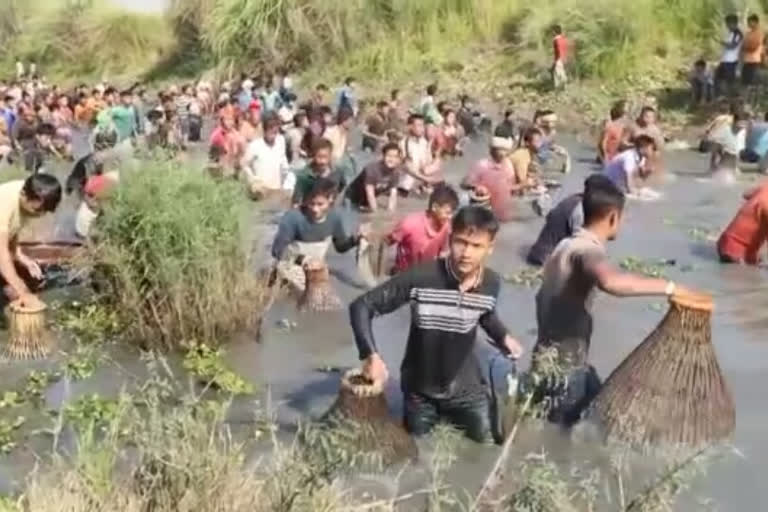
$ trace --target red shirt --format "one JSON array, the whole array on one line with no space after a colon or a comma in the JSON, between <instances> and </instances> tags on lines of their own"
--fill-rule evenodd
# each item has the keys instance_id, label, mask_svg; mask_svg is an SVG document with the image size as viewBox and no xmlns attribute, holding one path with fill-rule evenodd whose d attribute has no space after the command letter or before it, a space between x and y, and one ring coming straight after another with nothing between
<instances>
[{"instance_id":1,"label":"red shirt","mask_svg":"<svg viewBox=\"0 0 768 512\"><path fill-rule=\"evenodd\" d=\"M721 256L726 256L732 259L750 264L756 264L760 262L759 250L768 239L768 182L750 196L721 236L718 242L718 251Z\"/></svg>"},{"instance_id":2,"label":"red shirt","mask_svg":"<svg viewBox=\"0 0 768 512\"><path fill-rule=\"evenodd\" d=\"M568 56L568 48L569 44L567 38L562 34L561 34L554 37L553 41L555 58L556 62L558 60L565 62Z\"/></svg>"},{"instance_id":3,"label":"red shirt","mask_svg":"<svg viewBox=\"0 0 768 512\"><path fill-rule=\"evenodd\" d=\"M511 187L514 181L514 170L508 160L498 163L490 159L484 159L477 163L467 176L465 183L473 188L481 186L487 189L490 195L490 206L494 213L501 222L511 220L514 203L511 193Z\"/></svg>"},{"instance_id":4,"label":"red shirt","mask_svg":"<svg viewBox=\"0 0 768 512\"><path fill-rule=\"evenodd\" d=\"M390 243L397 243L395 267L395 272L401 272L418 263L437 259L441 251L447 244L448 237L450 233L450 223L446 223L439 232L434 230L426 212L415 212L401 220L389 236Z\"/></svg>"}]
</instances>

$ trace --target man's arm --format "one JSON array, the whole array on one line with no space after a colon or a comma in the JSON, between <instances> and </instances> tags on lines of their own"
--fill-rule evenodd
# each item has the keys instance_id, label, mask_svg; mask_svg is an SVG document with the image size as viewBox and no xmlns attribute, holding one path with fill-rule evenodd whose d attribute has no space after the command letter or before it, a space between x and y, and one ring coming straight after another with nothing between
<instances>
[{"instance_id":1,"label":"man's arm","mask_svg":"<svg viewBox=\"0 0 768 512\"><path fill-rule=\"evenodd\" d=\"M345 230L341 217L332 212L328 215L332 215L333 229L332 238L335 250L340 253L344 253L357 246L361 238L358 234L352 235L348 235Z\"/></svg>"},{"instance_id":2,"label":"man's arm","mask_svg":"<svg viewBox=\"0 0 768 512\"><path fill-rule=\"evenodd\" d=\"M648 278L633 274L619 271L606 260L601 259L593 262L585 262L585 270L593 275L599 288L608 294L619 297L646 296L666 296L670 282L662 279ZM687 291L681 287L676 286L674 292L679 293Z\"/></svg>"},{"instance_id":3,"label":"man's arm","mask_svg":"<svg viewBox=\"0 0 768 512\"><path fill-rule=\"evenodd\" d=\"M365 184L365 191L367 202L371 212L376 212L378 209L377 199L376 197L375 186L370 184Z\"/></svg>"},{"instance_id":4,"label":"man's arm","mask_svg":"<svg viewBox=\"0 0 768 512\"><path fill-rule=\"evenodd\" d=\"M390 190L390 194L388 204L388 212L393 212L397 209L398 195L398 190L396 186Z\"/></svg>"},{"instance_id":5,"label":"man's arm","mask_svg":"<svg viewBox=\"0 0 768 512\"><path fill-rule=\"evenodd\" d=\"M14 264L14 257L10 250L11 240L7 233L0 231L0 274L8 285L19 298L30 294L30 290L18 274Z\"/></svg>"},{"instance_id":6,"label":"man's arm","mask_svg":"<svg viewBox=\"0 0 768 512\"><path fill-rule=\"evenodd\" d=\"M351 324L359 354L360 360L365 360L377 352L372 326L373 318L391 313L409 302L411 290L414 283L414 271L410 270L399 274L355 300L349 307Z\"/></svg>"},{"instance_id":7,"label":"man's arm","mask_svg":"<svg viewBox=\"0 0 768 512\"><path fill-rule=\"evenodd\" d=\"M284 214L279 224L277 233L273 242L272 251L272 256L279 261L282 257L285 250L290 244L296 240L297 236L296 223L294 219L294 211L291 210Z\"/></svg>"}]
</instances>

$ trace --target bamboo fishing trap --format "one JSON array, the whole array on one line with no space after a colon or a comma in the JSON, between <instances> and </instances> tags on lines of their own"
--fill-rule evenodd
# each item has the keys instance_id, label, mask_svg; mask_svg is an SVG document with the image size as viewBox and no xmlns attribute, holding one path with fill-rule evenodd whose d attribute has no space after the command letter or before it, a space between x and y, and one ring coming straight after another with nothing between
<instances>
[{"instance_id":1,"label":"bamboo fishing trap","mask_svg":"<svg viewBox=\"0 0 768 512\"><path fill-rule=\"evenodd\" d=\"M323 418L325 422L333 426L342 425L353 429L354 435L351 441L355 449L379 454L384 464L389 465L417 458L418 452L416 444L401 424L390 416L389 408L382 383L374 383L364 376L361 370L353 369L344 374L336 401Z\"/></svg>"},{"instance_id":2,"label":"bamboo fishing trap","mask_svg":"<svg viewBox=\"0 0 768 512\"><path fill-rule=\"evenodd\" d=\"M17 302L12 302L6 309L6 315L8 320L9 332L8 342L2 353L2 360L27 360L44 358L53 350L53 338L46 325L46 312L47 308L44 304L35 308L24 307Z\"/></svg>"},{"instance_id":3,"label":"bamboo fishing trap","mask_svg":"<svg viewBox=\"0 0 768 512\"><path fill-rule=\"evenodd\" d=\"M673 447L696 449L725 440L731 436L735 427L735 410L731 395L721 372L711 339L711 314L713 310L712 297L703 295L694 297L672 298L668 312L658 326L613 372L592 405L588 414L601 428L607 441L617 441L642 449L653 447Z\"/></svg>"},{"instance_id":4,"label":"bamboo fishing trap","mask_svg":"<svg viewBox=\"0 0 768 512\"><path fill-rule=\"evenodd\" d=\"M318 312L342 310L342 304L340 299L331 285L329 270L326 264L319 262L313 262L304 265L305 279L305 288L298 302L298 307L300 311L307 311Z\"/></svg>"}]
</instances>

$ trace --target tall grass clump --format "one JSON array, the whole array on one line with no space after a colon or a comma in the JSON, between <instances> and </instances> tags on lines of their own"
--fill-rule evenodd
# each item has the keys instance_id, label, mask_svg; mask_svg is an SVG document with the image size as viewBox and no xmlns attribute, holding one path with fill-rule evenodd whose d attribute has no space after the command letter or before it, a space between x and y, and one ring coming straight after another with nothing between
<instances>
[{"instance_id":1,"label":"tall grass clump","mask_svg":"<svg viewBox=\"0 0 768 512\"><path fill-rule=\"evenodd\" d=\"M545 65L551 58L552 33L550 28L555 24L561 24L574 45L573 69L578 76L606 79L633 79L646 75L656 78L691 66L695 59L702 58L718 61L721 49L718 43L724 30L723 15L731 12L739 14L744 22L748 13L762 13L765 6L756 0L639 0L622 3L619 10L616 3L609 0L558 0L541 5L522 5L510 22L507 36L516 44L515 55L523 63Z\"/></svg>"},{"instance_id":2,"label":"tall grass clump","mask_svg":"<svg viewBox=\"0 0 768 512\"><path fill-rule=\"evenodd\" d=\"M263 303L264 287L253 271L245 241L243 202L240 188L233 184L214 184L206 176L172 163L150 163L141 170L126 173L116 193L95 225L95 240L86 252L83 264L91 270L102 299L113 307L129 330L127 334L147 348L171 349L181 344L203 343L216 347L237 330L256 327Z\"/></svg>"},{"instance_id":3,"label":"tall grass clump","mask_svg":"<svg viewBox=\"0 0 768 512\"><path fill-rule=\"evenodd\" d=\"M0 53L6 69L10 70L16 58L37 63L40 70L47 75L71 77L93 77L138 75L156 63L173 48L175 41L169 25L164 17L104 7L104 4L51 1L44 7L35 8L13 9L6 7L8 13L4 18L12 21L15 28Z\"/></svg>"}]
</instances>

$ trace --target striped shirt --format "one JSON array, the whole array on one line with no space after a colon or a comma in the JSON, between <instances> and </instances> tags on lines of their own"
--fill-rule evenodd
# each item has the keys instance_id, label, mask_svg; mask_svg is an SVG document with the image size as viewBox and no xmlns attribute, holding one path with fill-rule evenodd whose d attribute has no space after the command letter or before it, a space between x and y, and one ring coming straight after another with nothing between
<instances>
[{"instance_id":1,"label":"striped shirt","mask_svg":"<svg viewBox=\"0 0 768 512\"><path fill-rule=\"evenodd\" d=\"M488 268L483 271L474 286L464 293L459 288L459 280L454 273L448 260L438 259L411 268L357 299L350 306L351 321L360 358L364 359L377 351L372 328L372 318L393 312L409 302L411 308L411 322L406 351L401 367L402 391L419 393L436 398L447 398L463 392L481 389L483 385L481 370L473 351L479 324L497 347L506 352L504 341L508 331L495 313L500 286L499 276Z\"/></svg>"}]
</instances>

